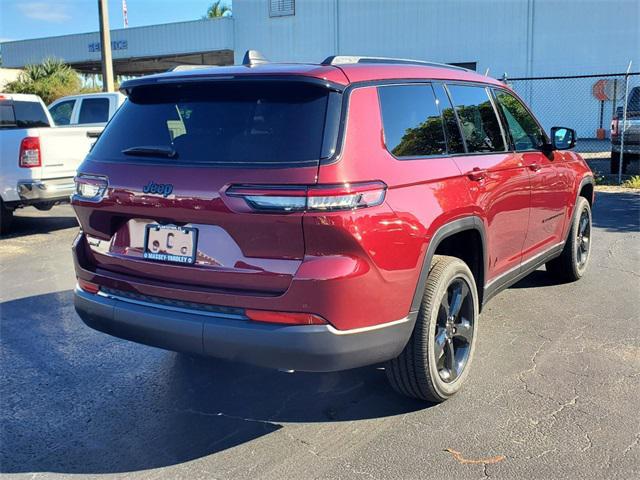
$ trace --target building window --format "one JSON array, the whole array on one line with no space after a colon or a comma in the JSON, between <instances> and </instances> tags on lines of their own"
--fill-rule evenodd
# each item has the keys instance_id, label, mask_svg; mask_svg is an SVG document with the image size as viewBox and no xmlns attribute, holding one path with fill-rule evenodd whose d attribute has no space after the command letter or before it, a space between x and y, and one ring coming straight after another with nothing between
<instances>
[{"instance_id":1,"label":"building window","mask_svg":"<svg viewBox=\"0 0 640 480\"><path fill-rule=\"evenodd\" d=\"M274 17L289 16L295 15L295 0L270 0L270 8L269 13L270 17Z\"/></svg>"}]
</instances>

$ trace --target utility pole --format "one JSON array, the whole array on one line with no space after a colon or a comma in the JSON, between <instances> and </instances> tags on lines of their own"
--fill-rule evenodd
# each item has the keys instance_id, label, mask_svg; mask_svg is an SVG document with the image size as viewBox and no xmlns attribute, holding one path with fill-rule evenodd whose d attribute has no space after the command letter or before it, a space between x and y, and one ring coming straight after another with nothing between
<instances>
[{"instance_id":1,"label":"utility pole","mask_svg":"<svg viewBox=\"0 0 640 480\"><path fill-rule=\"evenodd\" d=\"M98 0L101 48L100 47L101 54L102 74L103 84L103 91L108 92L114 91L113 66L112 59L110 33L108 14L108 0Z\"/></svg>"}]
</instances>

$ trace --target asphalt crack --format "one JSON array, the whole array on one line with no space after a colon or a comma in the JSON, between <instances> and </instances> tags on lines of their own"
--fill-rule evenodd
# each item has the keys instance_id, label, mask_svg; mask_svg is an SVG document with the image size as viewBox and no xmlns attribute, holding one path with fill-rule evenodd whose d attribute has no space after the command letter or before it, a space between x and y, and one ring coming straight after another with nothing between
<instances>
[{"instance_id":1,"label":"asphalt crack","mask_svg":"<svg viewBox=\"0 0 640 480\"><path fill-rule=\"evenodd\" d=\"M183 409L178 412L211 417L220 417L254 423L264 424L279 428L285 427L282 424L267 420L257 419L227 414L223 412L205 412L193 409Z\"/></svg>"}]
</instances>

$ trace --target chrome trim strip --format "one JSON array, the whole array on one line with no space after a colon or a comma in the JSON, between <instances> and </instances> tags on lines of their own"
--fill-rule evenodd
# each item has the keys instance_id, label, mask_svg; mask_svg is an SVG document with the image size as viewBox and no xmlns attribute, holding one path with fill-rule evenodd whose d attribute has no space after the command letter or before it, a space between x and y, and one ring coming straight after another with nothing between
<instances>
[{"instance_id":1,"label":"chrome trim strip","mask_svg":"<svg viewBox=\"0 0 640 480\"><path fill-rule=\"evenodd\" d=\"M217 313L200 310L176 307L137 300L128 298L99 291L96 295L102 297L147 307L196 315L202 315L215 318L226 318L236 320L242 320L249 321L246 316L222 313ZM311 328L326 330L335 335L346 335L364 333L404 324L411 321L411 317L406 317L401 319L381 324L347 330L339 330L329 324L325 325L280 325L289 328L298 328L313 329ZM82 291L79 286L76 286L76 290Z\"/></svg>"},{"instance_id":2,"label":"chrome trim strip","mask_svg":"<svg viewBox=\"0 0 640 480\"><path fill-rule=\"evenodd\" d=\"M410 322L410 317L406 317L401 319L381 324L374 325L366 327L362 327L348 330L339 330L332 326L328 324L328 330L332 333L338 335L345 335L362 333L369 332L407 323Z\"/></svg>"}]
</instances>

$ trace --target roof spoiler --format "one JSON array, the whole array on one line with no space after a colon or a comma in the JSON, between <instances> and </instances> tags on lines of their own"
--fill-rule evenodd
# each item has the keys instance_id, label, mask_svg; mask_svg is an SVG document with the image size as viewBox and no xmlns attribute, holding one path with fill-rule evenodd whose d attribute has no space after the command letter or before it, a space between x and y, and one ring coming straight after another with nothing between
<instances>
[{"instance_id":1,"label":"roof spoiler","mask_svg":"<svg viewBox=\"0 0 640 480\"><path fill-rule=\"evenodd\" d=\"M167 70L167 72L186 71L208 68L216 67L218 65L211 65L203 64L195 65L189 64L191 65L178 65Z\"/></svg>"},{"instance_id":2,"label":"roof spoiler","mask_svg":"<svg viewBox=\"0 0 640 480\"><path fill-rule=\"evenodd\" d=\"M396 64L417 65L450 69L462 71L471 71L468 69L453 65L421 60L399 58L381 57L355 56L337 55L328 57L320 64L325 65L356 64Z\"/></svg>"},{"instance_id":3,"label":"roof spoiler","mask_svg":"<svg viewBox=\"0 0 640 480\"><path fill-rule=\"evenodd\" d=\"M249 67L262 64L266 64L270 62L258 51L256 50L247 50L244 56L242 64Z\"/></svg>"}]
</instances>

